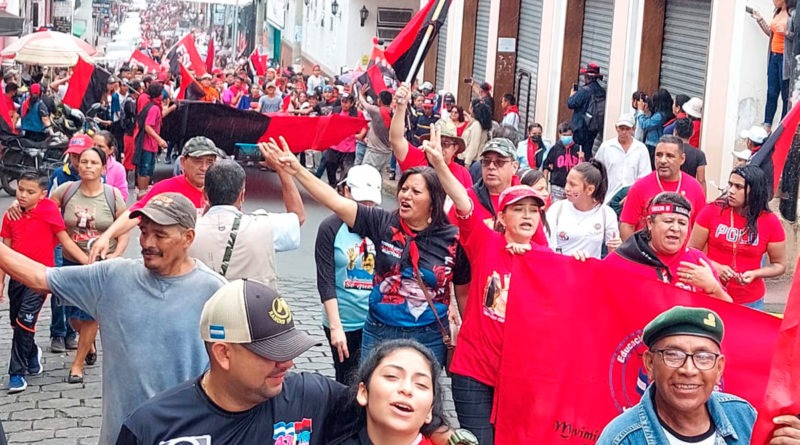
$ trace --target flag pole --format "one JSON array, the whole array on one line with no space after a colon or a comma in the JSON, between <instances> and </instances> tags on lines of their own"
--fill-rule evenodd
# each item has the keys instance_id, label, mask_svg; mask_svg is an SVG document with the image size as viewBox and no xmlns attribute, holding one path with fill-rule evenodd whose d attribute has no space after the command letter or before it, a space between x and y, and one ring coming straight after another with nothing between
<instances>
[{"instance_id":1,"label":"flag pole","mask_svg":"<svg viewBox=\"0 0 800 445\"><path fill-rule=\"evenodd\" d=\"M410 85L413 79L416 75L422 60L421 60L427 46L435 30L435 25L429 24L416 54L410 70L405 81L406 84ZM446 1L439 1L431 16L431 22L437 21L442 12Z\"/></svg>"}]
</instances>

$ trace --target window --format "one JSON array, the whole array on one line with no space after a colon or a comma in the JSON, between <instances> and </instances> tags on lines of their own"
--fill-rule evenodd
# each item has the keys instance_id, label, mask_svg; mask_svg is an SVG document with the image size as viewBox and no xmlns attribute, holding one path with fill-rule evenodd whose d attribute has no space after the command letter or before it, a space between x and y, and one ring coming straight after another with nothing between
<instances>
[{"instance_id":1,"label":"window","mask_svg":"<svg viewBox=\"0 0 800 445\"><path fill-rule=\"evenodd\" d=\"M410 9L388 8L378 8L377 23L377 35L379 39L388 43L394 39L400 32L406 24L410 21L414 14L414 10Z\"/></svg>"}]
</instances>

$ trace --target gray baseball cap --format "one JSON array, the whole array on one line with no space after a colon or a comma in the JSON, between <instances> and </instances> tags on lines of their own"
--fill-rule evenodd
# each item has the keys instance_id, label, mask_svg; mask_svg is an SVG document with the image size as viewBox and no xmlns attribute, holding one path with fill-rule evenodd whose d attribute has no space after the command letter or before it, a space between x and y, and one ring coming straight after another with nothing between
<instances>
[{"instance_id":1,"label":"gray baseball cap","mask_svg":"<svg viewBox=\"0 0 800 445\"><path fill-rule=\"evenodd\" d=\"M206 137L202 136L195 136L188 140L185 144L182 151L182 156L197 157L212 155L220 156L220 151L216 146L213 141Z\"/></svg>"},{"instance_id":2,"label":"gray baseball cap","mask_svg":"<svg viewBox=\"0 0 800 445\"><path fill-rule=\"evenodd\" d=\"M143 216L151 220L157 224L165 226L176 225L186 228L194 229L197 215L197 210L192 202L182 194L170 192L157 195L150 199L142 208L133 211L129 214L131 219Z\"/></svg>"}]
</instances>

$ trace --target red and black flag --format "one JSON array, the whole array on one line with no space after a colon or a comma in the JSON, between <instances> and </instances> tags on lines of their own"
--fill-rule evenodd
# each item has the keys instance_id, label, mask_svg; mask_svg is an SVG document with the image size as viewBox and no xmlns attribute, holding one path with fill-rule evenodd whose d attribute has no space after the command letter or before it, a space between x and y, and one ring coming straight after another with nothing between
<instances>
[{"instance_id":1,"label":"red and black flag","mask_svg":"<svg viewBox=\"0 0 800 445\"><path fill-rule=\"evenodd\" d=\"M749 163L760 167L768 165L771 160L773 164L773 174L780 173L780 199L779 210L784 218L793 222L797 220L797 201L800 190L799 186L800 176L800 136L797 132L800 121L800 107L793 107L771 134L758 151L753 154ZM772 186L777 188L778 180Z\"/></svg>"},{"instance_id":2,"label":"red and black flag","mask_svg":"<svg viewBox=\"0 0 800 445\"><path fill-rule=\"evenodd\" d=\"M251 77L256 76L265 76L267 68L267 60L268 56L262 56L259 52L257 48L254 48L249 57L248 65L247 65L250 71Z\"/></svg>"},{"instance_id":3,"label":"red and black flag","mask_svg":"<svg viewBox=\"0 0 800 445\"><path fill-rule=\"evenodd\" d=\"M215 56L215 51L214 40L213 38L209 40L205 62L207 72L212 72L214 64Z\"/></svg>"},{"instance_id":4,"label":"red and black flag","mask_svg":"<svg viewBox=\"0 0 800 445\"><path fill-rule=\"evenodd\" d=\"M388 62L385 57L384 51L379 47L377 38L373 38L373 49L367 69L357 80L357 86L366 85L370 85L366 94L375 101L379 93L393 87L397 82L397 78L392 67Z\"/></svg>"},{"instance_id":5,"label":"red and black flag","mask_svg":"<svg viewBox=\"0 0 800 445\"><path fill-rule=\"evenodd\" d=\"M79 109L85 113L90 109L93 104L100 102L101 98L107 91L107 82L111 75L109 72L86 61L83 58L79 57L70 80L66 93L62 102L67 105L73 108Z\"/></svg>"},{"instance_id":6,"label":"red and black flag","mask_svg":"<svg viewBox=\"0 0 800 445\"><path fill-rule=\"evenodd\" d=\"M392 65L397 76L401 81L409 83L415 78L426 55L445 20L451 0L429 0L427 4L416 14L395 38L385 51L385 58Z\"/></svg>"},{"instance_id":7,"label":"red and black flag","mask_svg":"<svg viewBox=\"0 0 800 445\"><path fill-rule=\"evenodd\" d=\"M189 33L176 43L167 53L167 57L169 61L170 71L175 75L179 75L181 63L192 70L199 76L206 73L205 61L200 56L196 46L193 34Z\"/></svg>"},{"instance_id":8,"label":"red and black flag","mask_svg":"<svg viewBox=\"0 0 800 445\"><path fill-rule=\"evenodd\" d=\"M192 137L200 135L205 136L214 141L216 145L229 154L233 153L235 143L255 143L283 136L294 153L310 149L321 150L336 145L346 138L359 132L367 123L364 118L335 115L314 117L289 115L276 113L270 116L250 111L242 110L220 104L192 101L179 102L177 109L164 118L161 134L166 140L181 143Z\"/></svg>"},{"instance_id":9,"label":"red and black flag","mask_svg":"<svg viewBox=\"0 0 800 445\"><path fill-rule=\"evenodd\" d=\"M182 64L180 66L180 84L178 93L176 97L177 100L200 100L205 94L201 86Z\"/></svg>"},{"instance_id":10,"label":"red and black flag","mask_svg":"<svg viewBox=\"0 0 800 445\"><path fill-rule=\"evenodd\" d=\"M143 68L145 72L152 73L158 73L161 69L160 64L150 57L138 49L133 51L133 52L129 60L129 64L135 64Z\"/></svg>"}]
</instances>

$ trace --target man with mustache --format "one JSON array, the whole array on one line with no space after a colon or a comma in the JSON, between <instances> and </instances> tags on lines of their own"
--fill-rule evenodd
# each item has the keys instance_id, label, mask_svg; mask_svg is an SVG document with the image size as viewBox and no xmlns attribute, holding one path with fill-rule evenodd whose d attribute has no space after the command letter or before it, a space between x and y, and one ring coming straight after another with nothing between
<instances>
[{"instance_id":1,"label":"man with mustache","mask_svg":"<svg viewBox=\"0 0 800 445\"><path fill-rule=\"evenodd\" d=\"M49 268L14 251L4 245L0 245L0 268L24 285L41 293L56 293L73 305L80 307L99 322L104 343L103 378L103 422L99 444L104 445L113 443L125 417L137 406L156 393L200 374L207 366L208 361L203 343L196 335L201 311L207 299L225 283L224 279L187 253L195 237L196 208L190 200L178 193L165 193L153 197L145 206L132 212L129 218L140 218L142 260L117 258L89 265L64 268Z\"/></svg>"}]
</instances>

